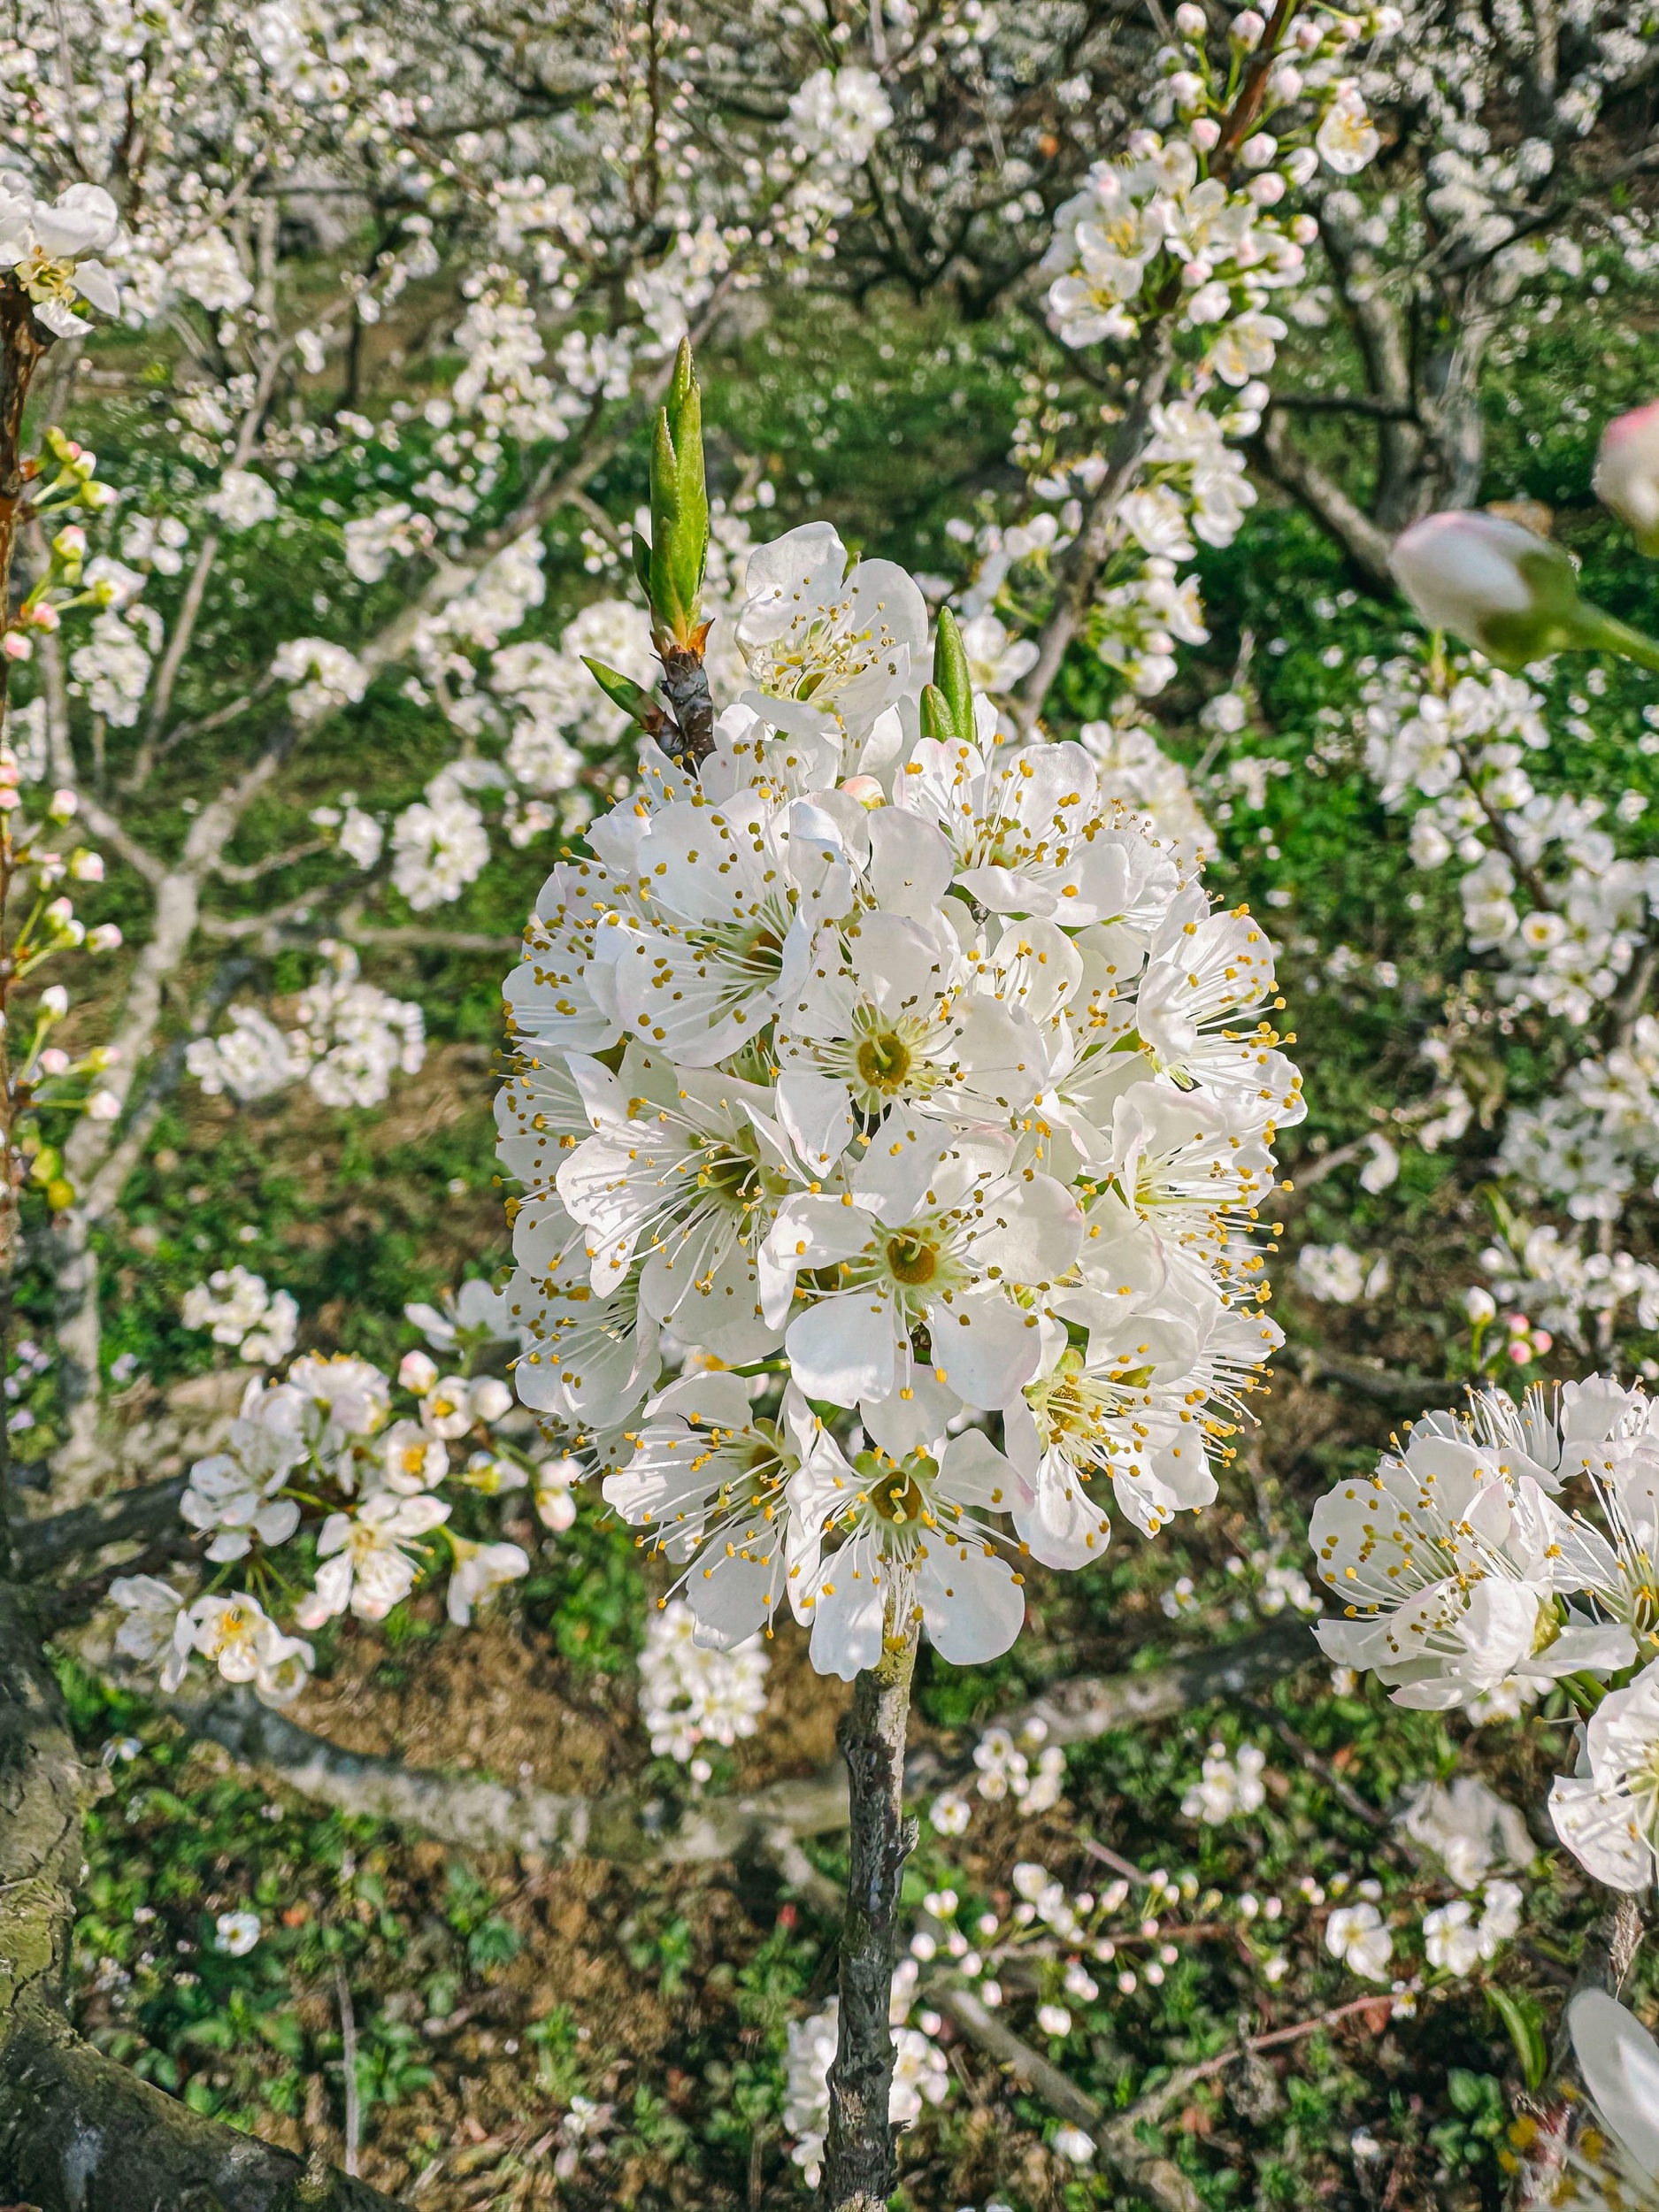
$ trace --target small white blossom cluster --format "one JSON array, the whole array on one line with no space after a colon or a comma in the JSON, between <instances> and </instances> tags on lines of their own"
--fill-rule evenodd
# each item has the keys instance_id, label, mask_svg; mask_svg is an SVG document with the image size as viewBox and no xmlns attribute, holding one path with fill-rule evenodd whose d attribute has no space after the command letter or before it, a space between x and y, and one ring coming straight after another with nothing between
<instances>
[{"instance_id":1,"label":"small white blossom cluster","mask_svg":"<svg viewBox=\"0 0 1659 2212\"><path fill-rule=\"evenodd\" d=\"M394 1074L418 1072L425 1059L425 1018L418 1002L397 1000L361 978L357 956L351 947L325 940L318 947L329 964L326 972L297 996L295 1027L286 1032L258 1009L245 1005L233 1008L230 1026L217 1037L195 1039L186 1048L186 1065L211 1096L227 1092L243 1103L272 1095L296 1081L304 1080L323 1104L336 1107L373 1108L388 1096Z\"/></svg>"},{"instance_id":2,"label":"small white blossom cluster","mask_svg":"<svg viewBox=\"0 0 1659 2212\"><path fill-rule=\"evenodd\" d=\"M503 1164L525 1187L515 1212L517 1389L607 1468L605 1500L672 1560L706 1641L727 1647L756 1634L787 1594L820 1669L853 1676L915 1619L954 1663L1006 1650L1024 1618L1019 1557L1071 1569L1101 1555L1110 1529L1105 1492L1147 1533L1210 1501L1244 1398L1281 1335L1263 1314L1260 1210L1271 1202L1274 1131L1302 1116L1299 1077L1256 1011L1273 995L1273 947L1245 910L1218 913L1074 744L999 745L993 708L960 698L964 733L918 734L927 612L914 581L885 561L853 567L829 526L812 523L751 554L736 632L749 683L695 780L646 742L640 790L589 826L590 852L549 878L507 991L520 1067L498 1104ZM759 1362L779 1380L751 1385L710 1365ZM867 1443L850 1459L836 1439L857 1420Z\"/></svg>"},{"instance_id":3,"label":"small white blossom cluster","mask_svg":"<svg viewBox=\"0 0 1659 2212\"><path fill-rule=\"evenodd\" d=\"M297 1335L298 1307L291 1294L284 1290L271 1292L263 1278L238 1264L214 1273L186 1293L181 1311L184 1327L194 1330L208 1329L216 1343L237 1347L242 1359L250 1364L272 1365L285 1358L293 1348Z\"/></svg>"},{"instance_id":4,"label":"small white blossom cluster","mask_svg":"<svg viewBox=\"0 0 1659 2212\"><path fill-rule=\"evenodd\" d=\"M1429 1965L1459 1978L1467 1975L1479 1964L1488 1961L1519 1932L1525 1894L1519 1884L1500 1878L1486 1885L1479 1915L1473 1900L1462 1896L1425 1912L1421 1924L1425 1950Z\"/></svg>"},{"instance_id":5,"label":"small white blossom cluster","mask_svg":"<svg viewBox=\"0 0 1659 2212\"><path fill-rule=\"evenodd\" d=\"M1652 1559L1659 1541L1659 1418L1643 1391L1596 1376L1554 1393L1534 1386L1519 1403L1495 1389L1473 1393L1468 1414L1427 1416L1402 1450L1385 1455L1372 1481L1345 1480L1316 1507L1310 1532L1321 1576L1343 1601L1340 1617L1323 1618L1315 1630L1326 1654L1346 1666L1374 1671L1400 1705L1442 1710L1509 1683L1596 1685L1577 1773L1555 1781L1550 1804L1558 1834L1597 1878L1632 1892L1650 1884L1659 1858L1659 1667L1652 1594Z\"/></svg>"},{"instance_id":6,"label":"small white blossom cluster","mask_svg":"<svg viewBox=\"0 0 1659 2212\"><path fill-rule=\"evenodd\" d=\"M1420 868L1436 869L1455 856L1465 870L1459 885L1471 950L1502 952L1499 995L1515 1006L1532 1005L1580 1026L1613 995L1643 940L1659 886L1653 863L1621 858L1603 821L1604 802L1539 791L1526 770L1526 757L1551 744L1541 699L1524 680L1487 666L1477 657L1453 657L1443 674L1406 656L1389 661L1368 681L1363 717L1368 768L1391 810L1421 799L1411 817L1411 855Z\"/></svg>"},{"instance_id":7,"label":"small white blossom cluster","mask_svg":"<svg viewBox=\"0 0 1659 2212\"><path fill-rule=\"evenodd\" d=\"M282 1381L250 1379L222 1448L192 1463L180 1512L204 1539L207 1561L239 1569L247 1586L188 1598L153 1575L118 1578L110 1595L122 1615L115 1648L139 1664L159 1662L162 1687L175 1690L197 1656L273 1703L286 1702L303 1690L315 1655L305 1636L342 1613L379 1621L442 1563L448 1568L447 1612L460 1625L497 1589L528 1571L528 1556L516 1542L471 1540L449 1528L453 1498L440 1494L447 1484L487 1498L519 1491L552 1497L562 1486L507 1434L517 1420L511 1389L497 1378L443 1371L425 1350L406 1354L395 1380L363 1357L306 1354L291 1363ZM215 1338L261 1360L280 1355L250 1352L247 1325L291 1327L293 1301L239 1268L217 1274L188 1298L187 1325L211 1326ZM469 1285L458 1307L412 1310L432 1317L438 1348L469 1361L500 1328L491 1293ZM304 1529L315 1536L318 1563L311 1587L293 1561L273 1559ZM273 1591L284 1592L287 1628L265 1609Z\"/></svg>"},{"instance_id":8,"label":"small white blossom cluster","mask_svg":"<svg viewBox=\"0 0 1659 2212\"><path fill-rule=\"evenodd\" d=\"M802 2169L808 2187L818 2187L829 2114L828 2073L836 2054L839 2026L839 1998L832 1998L818 2013L788 2025L783 2125L792 2138L791 2160ZM926 2106L940 2105L950 2093L952 2079L946 2057L933 2039L941 2024L938 2014L916 2010L917 1965L913 1960L903 1960L895 1974L889 2008L895 2064L888 2097L888 2122L895 2127L913 2126Z\"/></svg>"},{"instance_id":9,"label":"small white blossom cluster","mask_svg":"<svg viewBox=\"0 0 1659 2212\"><path fill-rule=\"evenodd\" d=\"M1294 1268L1297 1285L1310 1296L1323 1302L1348 1305L1376 1300L1388 1286L1391 1269L1386 1255L1365 1259L1346 1244L1340 1242L1326 1247L1310 1242L1299 1249Z\"/></svg>"},{"instance_id":10,"label":"small white blossom cluster","mask_svg":"<svg viewBox=\"0 0 1659 2212\"><path fill-rule=\"evenodd\" d=\"M652 1612L640 1663L640 1710L655 1753L689 1766L695 1781L707 1781L712 1770L698 1747L710 1742L729 1749L740 1740L754 1736L765 1704L769 1657L758 1639L728 1650L715 1650L695 1641L696 1617L682 1601L675 1600Z\"/></svg>"},{"instance_id":11,"label":"small white blossom cluster","mask_svg":"<svg viewBox=\"0 0 1659 2212\"><path fill-rule=\"evenodd\" d=\"M1637 1323L1643 1329L1659 1328L1659 1268L1623 1250L1586 1252L1582 1248L1583 1231L1567 1237L1551 1224L1531 1226L1516 1222L1506 1237L1486 1248L1479 1256L1498 1306L1522 1309L1548 1332L1558 1332L1579 1346L1586 1340L1586 1317L1613 1318L1625 1305L1633 1303Z\"/></svg>"},{"instance_id":12,"label":"small white blossom cluster","mask_svg":"<svg viewBox=\"0 0 1659 2212\"><path fill-rule=\"evenodd\" d=\"M1223 1742L1212 1742L1202 1763L1201 1779L1182 1797L1182 1814L1210 1825L1219 1825L1238 1816L1257 1810L1265 1801L1266 1786L1263 1778L1266 1755L1258 1747L1245 1745L1232 1757Z\"/></svg>"}]
</instances>

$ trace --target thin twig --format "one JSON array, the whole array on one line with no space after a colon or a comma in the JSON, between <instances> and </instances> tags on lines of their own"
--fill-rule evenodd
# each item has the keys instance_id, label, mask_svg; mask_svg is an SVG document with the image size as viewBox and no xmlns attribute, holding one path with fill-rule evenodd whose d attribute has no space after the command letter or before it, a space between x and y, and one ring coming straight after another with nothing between
<instances>
[{"instance_id":1,"label":"thin twig","mask_svg":"<svg viewBox=\"0 0 1659 2212\"><path fill-rule=\"evenodd\" d=\"M343 1966L336 1963L334 1979L341 2021L344 2097L344 2172L354 2178L358 2174L361 2119L357 2070L357 2032L349 1980Z\"/></svg>"}]
</instances>

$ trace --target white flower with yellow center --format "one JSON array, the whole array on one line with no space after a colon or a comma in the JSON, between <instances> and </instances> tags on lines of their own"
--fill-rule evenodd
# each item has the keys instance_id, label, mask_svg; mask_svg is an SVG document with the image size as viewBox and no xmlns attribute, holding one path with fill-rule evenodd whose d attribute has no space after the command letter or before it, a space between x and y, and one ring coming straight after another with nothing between
<instances>
[{"instance_id":1,"label":"white flower with yellow center","mask_svg":"<svg viewBox=\"0 0 1659 2212\"><path fill-rule=\"evenodd\" d=\"M803 525L751 553L746 572L747 598L737 618L736 635L754 687L744 703L779 727L810 737L837 721L850 733L859 734L906 689L927 638L926 604L912 578L895 564L881 560L862 561L849 572L846 550L832 526L819 522Z\"/></svg>"},{"instance_id":2,"label":"white flower with yellow center","mask_svg":"<svg viewBox=\"0 0 1659 2212\"><path fill-rule=\"evenodd\" d=\"M384 1491L364 1501L352 1513L331 1513L323 1523L318 1547L321 1561L314 1588L295 1609L300 1626L312 1630L348 1609L360 1618L380 1620L411 1592L427 1552L417 1540L447 1520L452 1509L445 1502L426 1494L403 1497Z\"/></svg>"},{"instance_id":3,"label":"white flower with yellow center","mask_svg":"<svg viewBox=\"0 0 1659 2212\"><path fill-rule=\"evenodd\" d=\"M789 1597L797 1619L810 1624L812 1664L849 1680L878 1661L886 1642L902 1636L918 1622L943 1657L954 1664L973 1664L999 1655L1012 1645L1025 1616L1023 1580L998 1549L998 1531L982 1517L1011 1507L1007 1463L979 1432L970 1430L928 1452L896 1459L879 1450L862 1453L846 1473L821 1463L803 1471L789 1485L790 1505L802 1527L801 1548L789 1571Z\"/></svg>"}]
</instances>

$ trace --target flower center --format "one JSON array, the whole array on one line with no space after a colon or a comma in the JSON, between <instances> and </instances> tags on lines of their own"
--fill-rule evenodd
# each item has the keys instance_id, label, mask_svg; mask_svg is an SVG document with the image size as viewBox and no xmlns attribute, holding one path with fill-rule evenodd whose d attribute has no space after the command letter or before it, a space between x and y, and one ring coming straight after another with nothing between
<instances>
[{"instance_id":1,"label":"flower center","mask_svg":"<svg viewBox=\"0 0 1659 2212\"><path fill-rule=\"evenodd\" d=\"M888 1029L866 1037L856 1048L856 1066L859 1076L868 1088L891 1095L902 1090L911 1066L912 1054L898 1032Z\"/></svg>"},{"instance_id":2,"label":"flower center","mask_svg":"<svg viewBox=\"0 0 1659 2212\"><path fill-rule=\"evenodd\" d=\"M932 1520L929 1486L939 1471L935 1461L919 1453L897 1463L879 1453L867 1452L858 1455L854 1463L866 1482L865 1501L880 1521L893 1530L913 1530Z\"/></svg>"},{"instance_id":3,"label":"flower center","mask_svg":"<svg viewBox=\"0 0 1659 2212\"><path fill-rule=\"evenodd\" d=\"M889 1271L896 1280L910 1287L922 1286L933 1281L939 1270L939 1254L935 1246L915 1231L906 1231L887 1239L886 1253Z\"/></svg>"}]
</instances>

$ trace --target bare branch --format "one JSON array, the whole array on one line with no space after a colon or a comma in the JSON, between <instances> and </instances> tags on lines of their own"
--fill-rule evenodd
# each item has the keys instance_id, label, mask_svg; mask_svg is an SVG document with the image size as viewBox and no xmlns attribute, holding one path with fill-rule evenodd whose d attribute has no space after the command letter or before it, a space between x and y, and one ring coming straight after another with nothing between
<instances>
[{"instance_id":1,"label":"bare branch","mask_svg":"<svg viewBox=\"0 0 1659 2212\"><path fill-rule=\"evenodd\" d=\"M1336 482L1294 443L1283 413L1270 411L1251 449L1271 479L1306 507L1338 542L1364 576L1377 587L1393 589L1388 561L1392 540Z\"/></svg>"}]
</instances>

